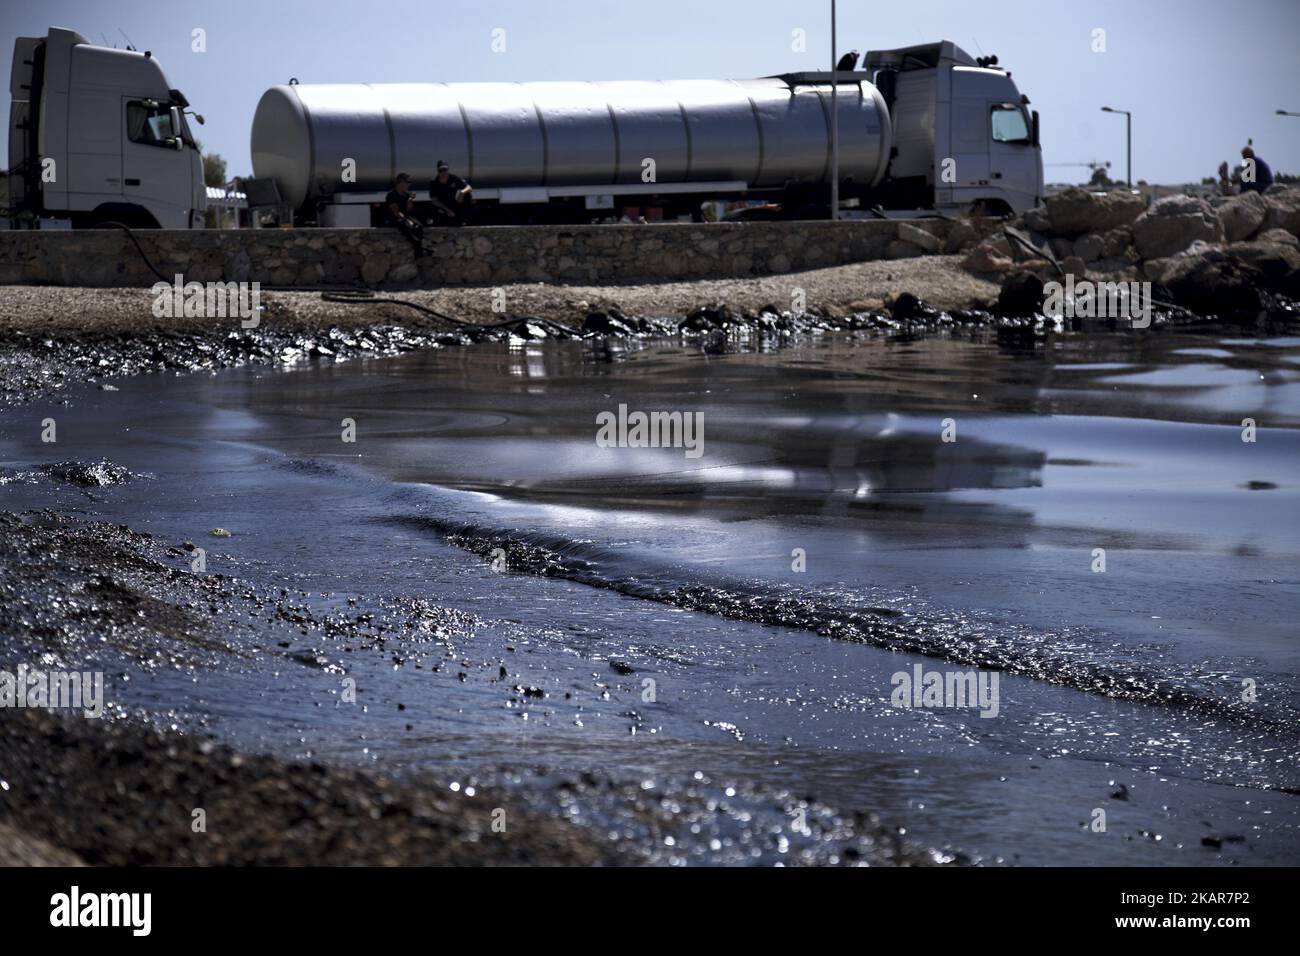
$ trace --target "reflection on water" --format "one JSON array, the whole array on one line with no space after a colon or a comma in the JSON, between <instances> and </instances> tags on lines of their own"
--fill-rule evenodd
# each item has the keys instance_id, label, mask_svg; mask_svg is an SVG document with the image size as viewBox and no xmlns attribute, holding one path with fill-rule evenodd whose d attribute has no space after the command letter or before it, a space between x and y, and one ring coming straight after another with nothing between
<instances>
[{"instance_id":1,"label":"reflection on water","mask_svg":"<svg viewBox=\"0 0 1300 956\"><path fill-rule=\"evenodd\" d=\"M1247 341L1226 347L1198 346L1190 335L1162 339L1074 339L1040 353L1005 353L991 346L941 339L896 343L831 336L774 353L740 352L718 356L693 348L566 345L447 350L370 363L324 367L250 379L229 399L230 382L221 383L221 397L271 420L278 445L302 456L350 457L338 444L336 421L352 416L364 432L359 461L397 480L476 490L522 500L622 511L634 508L725 518L840 517L865 534L888 534L901 524L932 548L957 523L974 539L1021 529L1023 543L1102 529L1132 546L1232 550L1249 537L1252 549L1296 554L1296 535L1279 516L1295 515L1293 472L1300 401L1293 349ZM703 414L705 455L689 460L680 448L601 448L595 443L597 413L618 408ZM1253 420L1264 438L1250 445L1239 440L1243 420ZM1270 491L1267 502L1235 492L1263 487ZM1107 497L1106 507L1079 504L1085 497ZM1224 354L1220 362L1204 362L1206 350ZM1191 497L1211 500L1199 514Z\"/></svg>"},{"instance_id":2,"label":"reflection on water","mask_svg":"<svg viewBox=\"0 0 1300 956\"><path fill-rule=\"evenodd\" d=\"M1296 349L1263 342L1105 336L1069 339L1041 352L1003 352L993 345L938 339L898 342L828 336L774 352L582 345L456 350L251 379L229 401L257 410L282 448L304 458L339 455L334 423L350 416L365 433L358 462L397 481L486 493L492 503L471 521L463 511L432 515L434 528L488 552L508 537L562 553L595 541L605 562L597 571L588 558L576 579L633 592L651 577L674 602L707 571L711 582L744 582L753 607L766 603L765 590L794 587L824 603L834 594L919 592L932 607L1015 610L1006 627L1037 627L1054 637L1063 627L1090 628L1104 645L1118 635L1126 653L1153 640L1161 647L1154 669L1200 683L1205 653L1262 654L1277 666L1296 662L1296 652L1249 602L1221 586L1272 574L1277 584L1264 603L1282 616L1293 599L1290 570L1300 550L1294 464L1299 458L1300 373L1288 362ZM703 415L705 454L693 460L680 448L606 448L595 443L596 415L619 408ZM1296 692L1290 680L1272 702L1289 714ZM1040 667L1063 669L1055 655L1033 652ZM796 548L810 558L797 575L789 569ZM1255 422L1257 441L1242 442L1244 420ZM1098 548L1114 568L1096 572Z\"/></svg>"}]
</instances>

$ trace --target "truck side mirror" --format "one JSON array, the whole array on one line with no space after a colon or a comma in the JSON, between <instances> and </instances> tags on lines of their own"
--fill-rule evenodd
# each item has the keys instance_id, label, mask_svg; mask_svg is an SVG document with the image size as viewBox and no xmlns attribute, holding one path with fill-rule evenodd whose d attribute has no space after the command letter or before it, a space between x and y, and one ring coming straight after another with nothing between
<instances>
[{"instance_id":1,"label":"truck side mirror","mask_svg":"<svg viewBox=\"0 0 1300 956\"><path fill-rule=\"evenodd\" d=\"M1035 110L1031 113L1032 127L1032 143L1035 148L1040 148L1040 123L1039 112Z\"/></svg>"},{"instance_id":2,"label":"truck side mirror","mask_svg":"<svg viewBox=\"0 0 1300 956\"><path fill-rule=\"evenodd\" d=\"M178 106L171 106L169 111L171 119L173 141L177 150L183 149L185 144L182 133L183 128L180 110Z\"/></svg>"}]
</instances>

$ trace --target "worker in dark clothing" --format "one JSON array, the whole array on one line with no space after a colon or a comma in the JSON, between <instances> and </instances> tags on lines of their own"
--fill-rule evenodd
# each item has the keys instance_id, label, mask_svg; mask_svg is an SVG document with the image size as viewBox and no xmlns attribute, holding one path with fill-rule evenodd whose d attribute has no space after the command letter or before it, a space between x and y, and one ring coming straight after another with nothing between
<instances>
[{"instance_id":1,"label":"worker in dark clothing","mask_svg":"<svg viewBox=\"0 0 1300 956\"><path fill-rule=\"evenodd\" d=\"M1240 193L1253 192L1264 193L1274 182L1274 177L1269 165L1255 154L1252 142L1241 150L1243 161L1229 179L1227 162L1223 163L1220 168L1220 178L1221 192L1232 195L1233 187L1239 187Z\"/></svg>"},{"instance_id":2,"label":"worker in dark clothing","mask_svg":"<svg viewBox=\"0 0 1300 956\"><path fill-rule=\"evenodd\" d=\"M438 160L436 177L430 182L430 197L432 201L434 216L431 224L451 226L461 226L465 224L469 205L472 203L472 187L462 178L450 173L449 166L445 161Z\"/></svg>"},{"instance_id":3,"label":"worker in dark clothing","mask_svg":"<svg viewBox=\"0 0 1300 956\"><path fill-rule=\"evenodd\" d=\"M410 188L410 176L402 172L395 179L393 189L387 193L382 210L384 220L386 224L398 229L418 247L422 240L423 225L414 217L414 205L415 197Z\"/></svg>"},{"instance_id":4,"label":"worker in dark clothing","mask_svg":"<svg viewBox=\"0 0 1300 956\"><path fill-rule=\"evenodd\" d=\"M1240 182L1242 192L1264 192L1273 184L1274 178L1271 169L1267 163L1256 155L1252 146L1249 145L1242 150L1243 163L1241 173L1236 177ZM1244 175L1245 170L1249 168L1253 161L1254 171L1253 181Z\"/></svg>"},{"instance_id":5,"label":"worker in dark clothing","mask_svg":"<svg viewBox=\"0 0 1300 956\"><path fill-rule=\"evenodd\" d=\"M393 189L388 192L385 198L383 209L385 224L397 228L419 228L420 224L414 215L414 205L415 197L410 188L410 176L402 172L395 179Z\"/></svg>"}]
</instances>

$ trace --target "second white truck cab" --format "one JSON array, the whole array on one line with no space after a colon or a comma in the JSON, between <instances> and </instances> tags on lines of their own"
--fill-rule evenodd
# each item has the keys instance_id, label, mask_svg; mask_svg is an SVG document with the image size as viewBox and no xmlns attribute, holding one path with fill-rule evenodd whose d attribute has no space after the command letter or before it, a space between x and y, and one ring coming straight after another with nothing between
<instances>
[{"instance_id":1,"label":"second white truck cab","mask_svg":"<svg viewBox=\"0 0 1300 956\"><path fill-rule=\"evenodd\" d=\"M179 90L170 87L158 62L149 53L95 46L73 31L52 27L45 38L17 38L11 75L10 152L10 205L17 225L38 225L44 219L69 220L75 228L116 221L135 228L201 228L206 201L201 157L184 113L189 104Z\"/></svg>"}]
</instances>

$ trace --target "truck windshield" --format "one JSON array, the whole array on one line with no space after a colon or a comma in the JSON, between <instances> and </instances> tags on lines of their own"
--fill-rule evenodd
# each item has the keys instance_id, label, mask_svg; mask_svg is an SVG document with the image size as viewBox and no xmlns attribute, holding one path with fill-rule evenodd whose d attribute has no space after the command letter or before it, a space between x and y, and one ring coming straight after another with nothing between
<instances>
[{"instance_id":1,"label":"truck windshield","mask_svg":"<svg viewBox=\"0 0 1300 956\"><path fill-rule=\"evenodd\" d=\"M173 128L170 106L154 101L136 101L127 104L127 130L129 139L133 142L171 148L175 148L177 132Z\"/></svg>"},{"instance_id":2,"label":"truck windshield","mask_svg":"<svg viewBox=\"0 0 1300 956\"><path fill-rule=\"evenodd\" d=\"M995 141L1009 143L1030 143L1031 136L1028 123L1020 106L1013 104L999 104L992 107L991 118L991 126L992 136Z\"/></svg>"}]
</instances>

